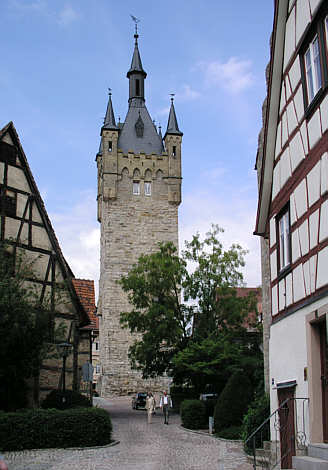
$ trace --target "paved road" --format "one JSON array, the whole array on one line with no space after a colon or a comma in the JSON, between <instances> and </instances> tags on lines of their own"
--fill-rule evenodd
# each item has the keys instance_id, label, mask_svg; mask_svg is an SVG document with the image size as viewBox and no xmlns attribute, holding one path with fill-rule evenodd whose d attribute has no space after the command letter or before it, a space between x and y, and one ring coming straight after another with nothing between
<instances>
[{"instance_id":1,"label":"paved road","mask_svg":"<svg viewBox=\"0 0 328 470\"><path fill-rule=\"evenodd\" d=\"M178 415L171 415L169 426L164 425L162 414L158 411L154 417L152 424L148 425L146 411L142 410L131 410L130 399L124 398L116 398L111 400L95 399L96 404L109 410L112 418L114 430L114 439L121 442L116 446L80 450L64 449L29 451L5 454L9 464L9 470L165 470L252 470L252 466L247 462L239 444L215 439L211 436L187 431L180 427L180 420Z\"/></svg>"}]
</instances>

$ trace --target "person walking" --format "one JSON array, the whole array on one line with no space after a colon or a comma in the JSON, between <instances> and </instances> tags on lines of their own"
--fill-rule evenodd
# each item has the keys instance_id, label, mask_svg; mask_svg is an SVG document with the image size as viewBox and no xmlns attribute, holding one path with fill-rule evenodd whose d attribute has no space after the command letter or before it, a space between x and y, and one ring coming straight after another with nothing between
<instances>
[{"instance_id":1,"label":"person walking","mask_svg":"<svg viewBox=\"0 0 328 470\"><path fill-rule=\"evenodd\" d=\"M148 420L148 424L151 424L152 420L152 414L154 413L155 407L155 400L153 394L150 392L148 392L146 400L146 405Z\"/></svg>"},{"instance_id":2,"label":"person walking","mask_svg":"<svg viewBox=\"0 0 328 470\"><path fill-rule=\"evenodd\" d=\"M165 393L161 396L160 403L160 407L163 411L164 417L164 424L169 424L169 410L170 406L172 409L172 401L170 397L171 396L168 396L166 391L163 392Z\"/></svg>"}]
</instances>

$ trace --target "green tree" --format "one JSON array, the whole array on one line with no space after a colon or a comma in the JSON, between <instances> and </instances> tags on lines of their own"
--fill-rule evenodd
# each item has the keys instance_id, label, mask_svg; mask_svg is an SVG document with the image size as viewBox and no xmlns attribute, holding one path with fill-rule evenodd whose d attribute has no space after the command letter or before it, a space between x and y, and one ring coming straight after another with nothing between
<instances>
[{"instance_id":1,"label":"green tree","mask_svg":"<svg viewBox=\"0 0 328 470\"><path fill-rule=\"evenodd\" d=\"M26 281L35 279L32 264L27 262L24 256L17 250L15 257L12 253L14 248L9 244L0 244L0 409L10 411L26 406L27 396L27 379L38 375L42 360L51 352L52 348L49 342L49 326L52 319L50 312L46 305L39 305L37 293L33 288L33 282ZM63 333L63 327L60 326L57 332Z\"/></svg>"},{"instance_id":2,"label":"green tree","mask_svg":"<svg viewBox=\"0 0 328 470\"><path fill-rule=\"evenodd\" d=\"M244 256L246 252L238 245L233 245L229 250L225 250L218 236L224 231L214 224L203 241L197 233L187 245L180 258L171 243L159 245L158 252L140 257L138 262L120 282L124 291L128 293L129 300L133 308L130 312L122 312L121 319L123 326L130 328L132 333L138 333L134 343L130 349L130 358L133 367L142 370L144 377L150 377L169 372L174 378L175 384L190 383L198 389L204 389L206 384L214 384L221 389L224 385L230 373L240 366L253 369L254 363L258 364L259 351L256 343L248 333L245 320L249 313L256 310L256 300L254 296L238 297L236 288L243 285L243 277L240 270L244 265Z\"/></svg>"}]
</instances>

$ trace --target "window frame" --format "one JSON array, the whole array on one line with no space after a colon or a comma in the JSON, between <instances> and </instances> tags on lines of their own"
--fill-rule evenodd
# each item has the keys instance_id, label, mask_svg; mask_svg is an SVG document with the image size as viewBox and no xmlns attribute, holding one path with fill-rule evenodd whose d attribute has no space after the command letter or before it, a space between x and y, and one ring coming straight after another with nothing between
<instances>
[{"instance_id":1,"label":"window frame","mask_svg":"<svg viewBox=\"0 0 328 470\"><path fill-rule=\"evenodd\" d=\"M144 192L145 196L149 197L149 195L150 197L152 193L151 182L149 181L145 181L144 184ZM146 188L149 187L149 191L146 191Z\"/></svg>"},{"instance_id":2,"label":"window frame","mask_svg":"<svg viewBox=\"0 0 328 470\"><path fill-rule=\"evenodd\" d=\"M328 6L323 4L313 20L311 25L306 33L302 43L299 49L299 54L301 69L301 77L303 93L304 109L305 118L309 119L317 108L323 97L328 84L328 71L327 67L328 61L328 40L326 19L328 18ZM321 85L315 92L311 100L309 96L309 88L307 74L306 60L305 56L313 44L316 37L318 38L320 70L321 74ZM312 76L314 76L314 70L312 67ZM314 68L314 64L313 60L311 64ZM311 59L314 58L312 54Z\"/></svg>"},{"instance_id":3,"label":"window frame","mask_svg":"<svg viewBox=\"0 0 328 470\"><path fill-rule=\"evenodd\" d=\"M140 181L134 180L133 181L133 192L132 190L133 195L139 196L140 194ZM138 188L136 192L135 189L135 188Z\"/></svg>"},{"instance_id":4,"label":"window frame","mask_svg":"<svg viewBox=\"0 0 328 470\"><path fill-rule=\"evenodd\" d=\"M292 255L291 232L290 207L289 201L276 216L276 228L277 250L277 261L278 275L283 275L289 271L291 267L292 261ZM281 222L285 218L288 213L288 223L287 230L283 230L283 235L288 235L284 237L283 245L284 251L288 248L288 259L281 260L283 255L284 259L285 257L284 253L282 256L282 252L281 233ZM282 267L282 262L283 260L284 265Z\"/></svg>"}]
</instances>

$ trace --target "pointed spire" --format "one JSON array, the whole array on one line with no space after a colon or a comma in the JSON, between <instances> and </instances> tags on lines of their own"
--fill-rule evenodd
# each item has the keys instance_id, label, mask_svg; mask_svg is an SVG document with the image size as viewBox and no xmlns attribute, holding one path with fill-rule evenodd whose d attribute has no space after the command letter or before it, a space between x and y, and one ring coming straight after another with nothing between
<instances>
[{"instance_id":1,"label":"pointed spire","mask_svg":"<svg viewBox=\"0 0 328 470\"><path fill-rule=\"evenodd\" d=\"M109 97L108 102L105 119L104 120L104 124L102 128L103 129L114 130L118 130L118 128L116 125L114 113L112 104L111 95L111 90L109 87Z\"/></svg>"},{"instance_id":2,"label":"pointed spire","mask_svg":"<svg viewBox=\"0 0 328 470\"><path fill-rule=\"evenodd\" d=\"M171 94L171 105L168 122L167 129L165 135L170 134L178 135L182 136L183 134L179 129L176 116L174 105L174 96L175 95Z\"/></svg>"},{"instance_id":3,"label":"pointed spire","mask_svg":"<svg viewBox=\"0 0 328 470\"><path fill-rule=\"evenodd\" d=\"M146 78L147 74L144 70L142 64L140 55L138 47L138 39L139 35L136 33L135 35L134 33L135 43L134 51L133 55L130 69L127 73L127 78L129 78L131 74L135 72L140 73Z\"/></svg>"}]
</instances>

